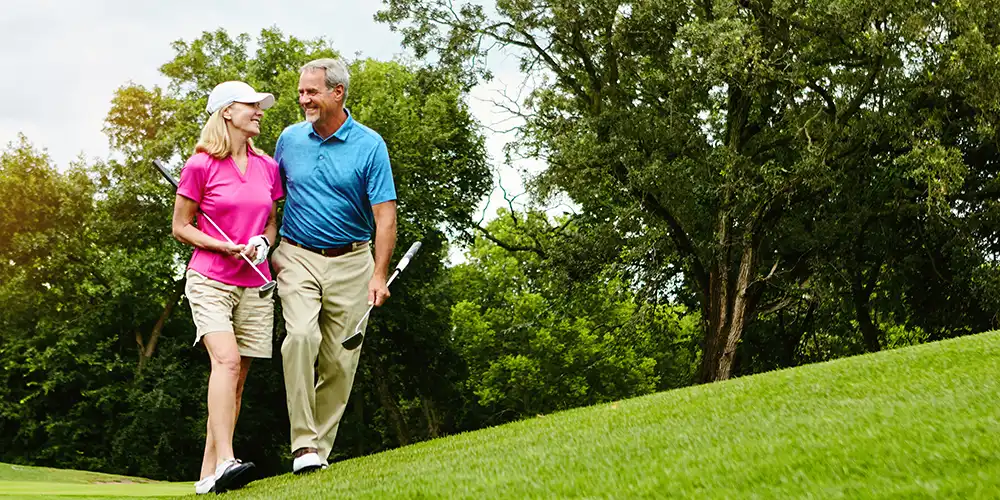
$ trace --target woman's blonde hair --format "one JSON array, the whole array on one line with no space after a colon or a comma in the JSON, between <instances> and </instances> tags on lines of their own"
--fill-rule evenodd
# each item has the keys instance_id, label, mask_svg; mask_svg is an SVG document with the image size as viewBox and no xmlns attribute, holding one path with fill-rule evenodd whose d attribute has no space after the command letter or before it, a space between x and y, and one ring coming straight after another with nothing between
<instances>
[{"instance_id":1,"label":"woman's blonde hair","mask_svg":"<svg viewBox=\"0 0 1000 500\"><path fill-rule=\"evenodd\" d=\"M218 110L211 115L201 130L200 138L195 147L195 153L206 153L217 159L221 160L230 156L232 147L229 137L226 120L222 116L223 112L230 106ZM265 154L253 144L252 140L248 138L247 144L249 149L259 156Z\"/></svg>"}]
</instances>

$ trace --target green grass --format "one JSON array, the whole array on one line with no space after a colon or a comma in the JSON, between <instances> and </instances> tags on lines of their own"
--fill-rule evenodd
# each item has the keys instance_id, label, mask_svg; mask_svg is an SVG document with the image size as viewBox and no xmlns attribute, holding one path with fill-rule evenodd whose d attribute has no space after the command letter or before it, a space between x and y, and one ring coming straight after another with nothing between
<instances>
[{"instance_id":1,"label":"green grass","mask_svg":"<svg viewBox=\"0 0 1000 500\"><path fill-rule=\"evenodd\" d=\"M163 496L174 497L187 494L193 491L193 483L171 483L151 481L147 479L99 473L17 465L0 463L0 499L65 496L72 496L73 500L79 500L85 498L110 498Z\"/></svg>"},{"instance_id":2,"label":"green grass","mask_svg":"<svg viewBox=\"0 0 1000 500\"><path fill-rule=\"evenodd\" d=\"M1000 487L1000 336L992 333L677 390L640 398L534 418L509 425L423 443L367 457L338 463L327 470L301 479L289 475L258 481L233 496L238 498L445 497L555 497L832 498L960 498L995 497Z\"/></svg>"},{"instance_id":3,"label":"green grass","mask_svg":"<svg viewBox=\"0 0 1000 500\"><path fill-rule=\"evenodd\" d=\"M335 464L327 470L303 477L288 475L257 481L227 498L458 497L474 498L577 497L810 498L990 498L1000 492L1000 333L987 334L771 373L539 417L501 427L445 438Z\"/></svg>"}]
</instances>

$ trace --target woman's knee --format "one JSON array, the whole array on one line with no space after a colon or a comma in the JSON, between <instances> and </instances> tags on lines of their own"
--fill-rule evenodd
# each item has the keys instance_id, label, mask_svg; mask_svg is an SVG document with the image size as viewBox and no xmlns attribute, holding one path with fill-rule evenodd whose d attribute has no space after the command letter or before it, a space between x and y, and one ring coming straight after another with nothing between
<instances>
[{"instance_id":1,"label":"woman's knee","mask_svg":"<svg viewBox=\"0 0 1000 500\"><path fill-rule=\"evenodd\" d=\"M216 352L212 357L212 369L213 373L218 373L229 376L238 381L241 373L241 358L238 350L222 352Z\"/></svg>"}]
</instances>

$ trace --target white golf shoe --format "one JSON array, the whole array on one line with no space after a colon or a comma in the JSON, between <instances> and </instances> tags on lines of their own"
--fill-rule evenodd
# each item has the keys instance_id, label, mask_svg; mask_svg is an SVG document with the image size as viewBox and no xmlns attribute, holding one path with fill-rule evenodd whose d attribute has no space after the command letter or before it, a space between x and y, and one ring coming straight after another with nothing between
<instances>
[{"instance_id":1,"label":"white golf shoe","mask_svg":"<svg viewBox=\"0 0 1000 500\"><path fill-rule=\"evenodd\" d=\"M310 472L321 469L326 468L327 464L317 453L312 452L310 453L306 453L294 459L293 464L293 473L300 474Z\"/></svg>"},{"instance_id":2,"label":"white golf shoe","mask_svg":"<svg viewBox=\"0 0 1000 500\"><path fill-rule=\"evenodd\" d=\"M214 493L215 479L215 475L211 475L207 477L202 479L195 483L195 490L196 494L201 495L203 494Z\"/></svg>"}]
</instances>

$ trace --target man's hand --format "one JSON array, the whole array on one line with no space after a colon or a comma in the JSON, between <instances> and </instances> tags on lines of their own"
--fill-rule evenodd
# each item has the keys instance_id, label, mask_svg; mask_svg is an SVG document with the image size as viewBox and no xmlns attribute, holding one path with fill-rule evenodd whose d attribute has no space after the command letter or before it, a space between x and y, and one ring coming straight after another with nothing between
<instances>
[{"instance_id":1,"label":"man's hand","mask_svg":"<svg viewBox=\"0 0 1000 500\"><path fill-rule=\"evenodd\" d=\"M369 283L368 305L382 306L390 296L390 292L386 284L386 278L381 276L376 275L372 277Z\"/></svg>"}]
</instances>

